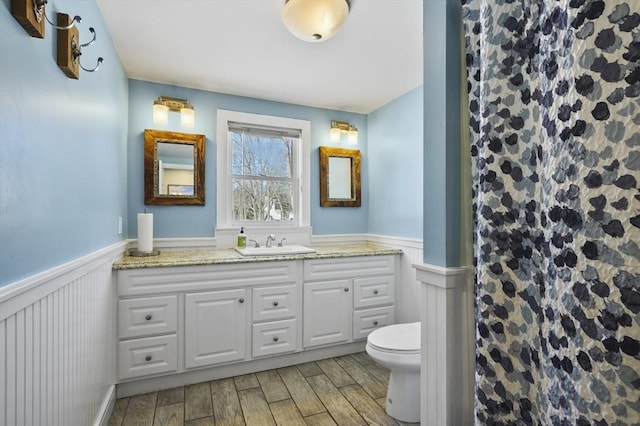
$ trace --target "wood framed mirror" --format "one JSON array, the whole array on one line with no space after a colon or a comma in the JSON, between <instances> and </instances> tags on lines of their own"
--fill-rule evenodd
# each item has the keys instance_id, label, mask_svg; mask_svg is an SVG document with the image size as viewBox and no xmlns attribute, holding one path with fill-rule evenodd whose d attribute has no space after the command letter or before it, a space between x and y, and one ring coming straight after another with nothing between
<instances>
[{"instance_id":1,"label":"wood framed mirror","mask_svg":"<svg viewBox=\"0 0 640 426\"><path fill-rule=\"evenodd\" d=\"M145 205L205 205L205 135L192 134L146 129L144 133L144 179Z\"/></svg>"},{"instance_id":2,"label":"wood framed mirror","mask_svg":"<svg viewBox=\"0 0 640 426\"><path fill-rule=\"evenodd\" d=\"M323 207L361 207L361 168L360 166L361 155L359 150L320 146L320 205Z\"/></svg>"}]
</instances>

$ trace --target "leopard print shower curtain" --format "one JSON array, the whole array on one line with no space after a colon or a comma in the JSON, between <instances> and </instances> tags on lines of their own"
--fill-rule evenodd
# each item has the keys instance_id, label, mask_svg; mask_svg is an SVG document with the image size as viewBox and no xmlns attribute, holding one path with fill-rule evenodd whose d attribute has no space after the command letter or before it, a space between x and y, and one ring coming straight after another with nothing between
<instances>
[{"instance_id":1,"label":"leopard print shower curtain","mask_svg":"<svg viewBox=\"0 0 640 426\"><path fill-rule=\"evenodd\" d=\"M470 116L474 222L474 256L476 268L476 423L491 425L640 425L640 0L463 0Z\"/></svg>"}]
</instances>

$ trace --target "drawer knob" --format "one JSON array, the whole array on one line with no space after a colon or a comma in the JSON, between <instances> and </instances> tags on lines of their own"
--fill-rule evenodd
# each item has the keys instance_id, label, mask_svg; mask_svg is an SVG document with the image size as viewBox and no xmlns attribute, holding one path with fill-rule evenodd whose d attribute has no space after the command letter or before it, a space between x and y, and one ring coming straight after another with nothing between
<instances>
[{"instance_id":1,"label":"drawer knob","mask_svg":"<svg viewBox=\"0 0 640 426\"><path fill-rule=\"evenodd\" d=\"M373 291L373 294L376 295L380 292L376 289L376 290Z\"/></svg>"},{"instance_id":2,"label":"drawer knob","mask_svg":"<svg viewBox=\"0 0 640 426\"><path fill-rule=\"evenodd\" d=\"M379 325L378 324L378 321L374 321L373 324L375 326Z\"/></svg>"},{"instance_id":3,"label":"drawer knob","mask_svg":"<svg viewBox=\"0 0 640 426\"><path fill-rule=\"evenodd\" d=\"M276 342L280 339L276 336L274 336L273 339L274 342Z\"/></svg>"},{"instance_id":4,"label":"drawer knob","mask_svg":"<svg viewBox=\"0 0 640 426\"><path fill-rule=\"evenodd\" d=\"M349 292L349 288L347 287L345 287L344 290L345 292Z\"/></svg>"},{"instance_id":5,"label":"drawer knob","mask_svg":"<svg viewBox=\"0 0 640 426\"><path fill-rule=\"evenodd\" d=\"M146 361L148 362L152 360L152 356L151 355L147 355L145 358Z\"/></svg>"},{"instance_id":6,"label":"drawer knob","mask_svg":"<svg viewBox=\"0 0 640 426\"><path fill-rule=\"evenodd\" d=\"M146 318L144 319L148 321L152 319L152 315L150 314L148 314L144 317Z\"/></svg>"},{"instance_id":7,"label":"drawer knob","mask_svg":"<svg viewBox=\"0 0 640 426\"><path fill-rule=\"evenodd\" d=\"M239 303L244 303L245 299L244 301L244 298L239 298Z\"/></svg>"},{"instance_id":8,"label":"drawer knob","mask_svg":"<svg viewBox=\"0 0 640 426\"><path fill-rule=\"evenodd\" d=\"M278 301L274 301L273 304L274 307L277 307L279 303Z\"/></svg>"}]
</instances>

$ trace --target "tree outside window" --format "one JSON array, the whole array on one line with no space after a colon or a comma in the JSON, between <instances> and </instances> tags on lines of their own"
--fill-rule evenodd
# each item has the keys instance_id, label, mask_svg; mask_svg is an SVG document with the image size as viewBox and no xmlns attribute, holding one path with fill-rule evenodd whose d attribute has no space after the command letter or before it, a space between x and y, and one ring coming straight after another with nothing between
<instances>
[{"instance_id":1,"label":"tree outside window","mask_svg":"<svg viewBox=\"0 0 640 426\"><path fill-rule=\"evenodd\" d=\"M274 136L272 131L261 134L259 130L253 130L249 132L231 130L232 182L233 217L234 222L292 222L295 218L295 207L294 190L297 186L297 179L295 171L295 151L300 139L286 136Z\"/></svg>"}]
</instances>

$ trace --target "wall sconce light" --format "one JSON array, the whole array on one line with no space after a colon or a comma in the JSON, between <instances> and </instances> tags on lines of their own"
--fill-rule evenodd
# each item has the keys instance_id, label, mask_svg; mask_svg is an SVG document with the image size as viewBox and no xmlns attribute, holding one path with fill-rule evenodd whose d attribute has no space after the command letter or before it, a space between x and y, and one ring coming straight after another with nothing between
<instances>
[{"instance_id":1,"label":"wall sconce light","mask_svg":"<svg viewBox=\"0 0 640 426\"><path fill-rule=\"evenodd\" d=\"M71 22L62 26L57 25L48 18L46 14L46 5L49 0L12 0L11 5L11 13L23 27L27 33L33 37L40 38L45 38L45 20L55 28L60 30L69 29L77 23L81 22L81 16L75 16Z\"/></svg>"},{"instance_id":2,"label":"wall sconce light","mask_svg":"<svg viewBox=\"0 0 640 426\"><path fill-rule=\"evenodd\" d=\"M347 134L347 140L349 145L358 145L358 132L356 127L346 122L334 121L332 119L331 123L330 134L330 141L336 143L340 142L342 134L345 133Z\"/></svg>"},{"instance_id":3,"label":"wall sconce light","mask_svg":"<svg viewBox=\"0 0 640 426\"><path fill-rule=\"evenodd\" d=\"M173 111L180 112L180 116L181 126L186 127L194 127L195 123L195 111L192 105L186 100L162 96L161 96L153 103L153 121L157 124L167 124L169 111Z\"/></svg>"},{"instance_id":4,"label":"wall sconce light","mask_svg":"<svg viewBox=\"0 0 640 426\"><path fill-rule=\"evenodd\" d=\"M349 0L285 0L285 4L282 13L282 19L286 27L293 35L302 40L310 42L318 42L327 40L335 35L344 23L348 16L350 8Z\"/></svg>"}]
</instances>

